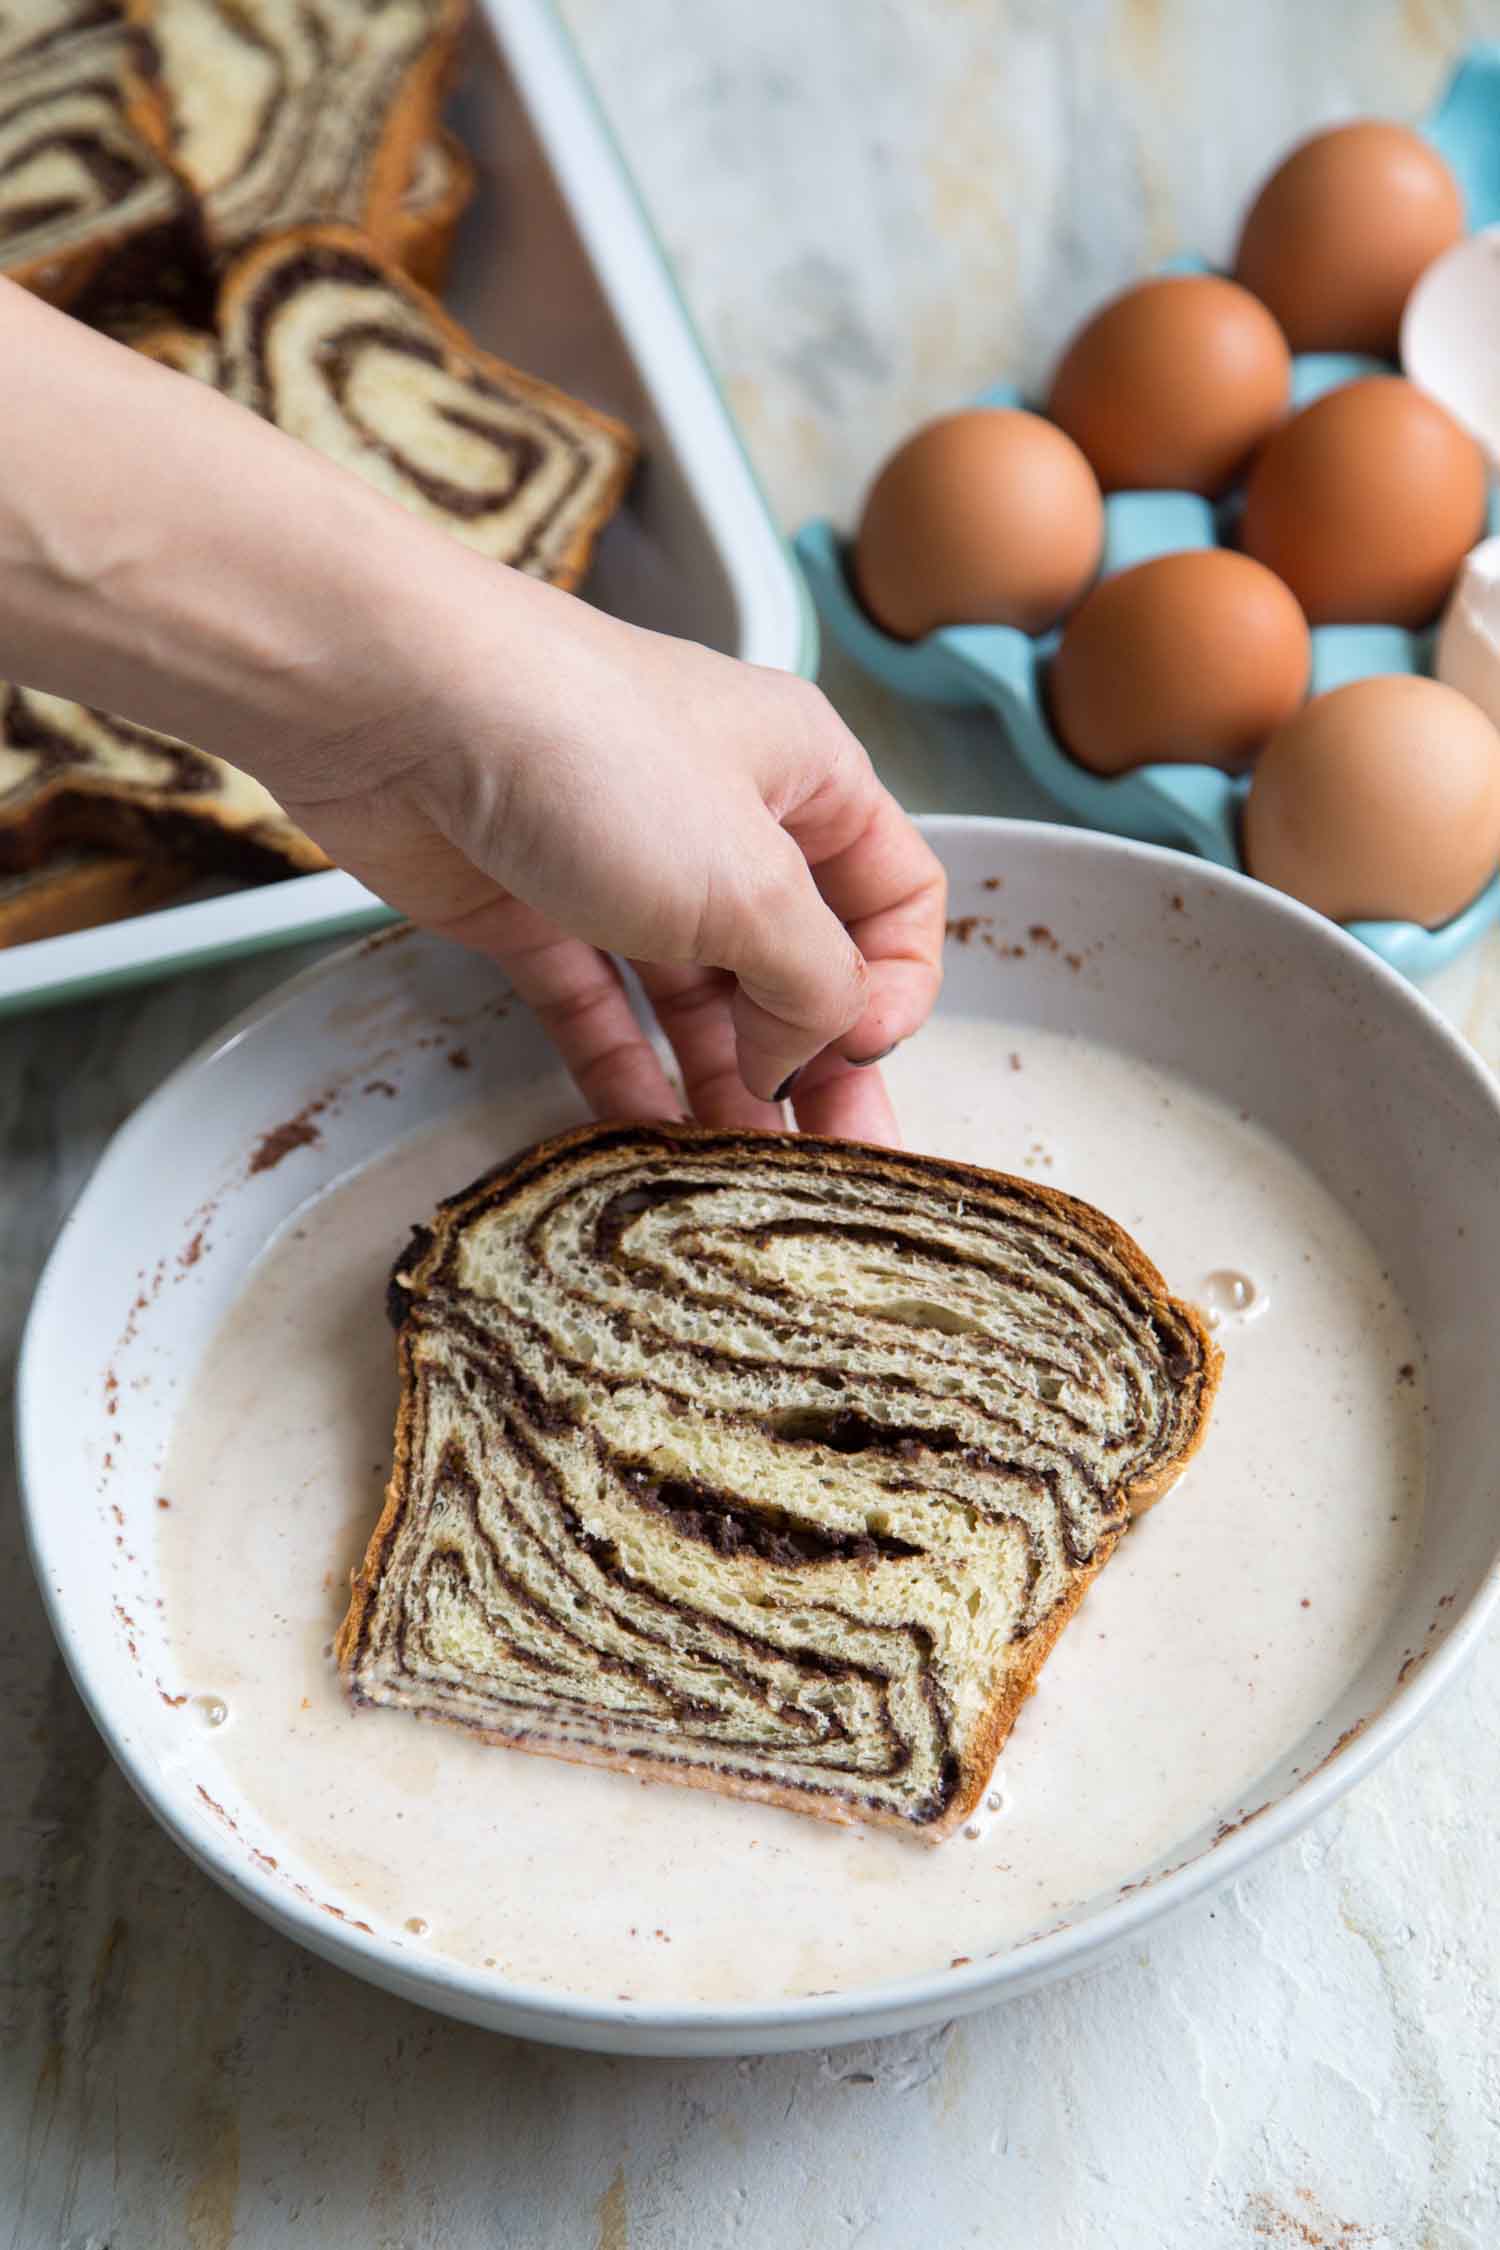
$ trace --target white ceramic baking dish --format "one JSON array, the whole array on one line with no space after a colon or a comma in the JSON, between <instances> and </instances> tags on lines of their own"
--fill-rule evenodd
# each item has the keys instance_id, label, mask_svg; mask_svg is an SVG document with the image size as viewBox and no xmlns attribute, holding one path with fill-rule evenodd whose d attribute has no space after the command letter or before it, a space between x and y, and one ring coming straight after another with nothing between
<instances>
[{"instance_id":1,"label":"white ceramic baking dish","mask_svg":"<svg viewBox=\"0 0 1500 2250\"><path fill-rule=\"evenodd\" d=\"M587 596L615 614L763 664L810 674L816 669L817 635L807 594L764 502L658 243L567 38L547 0L477 0L469 63L451 118L478 163L479 192L463 223L447 301L484 344L627 419L642 437L646 463L623 513L605 534ZM54 1002L287 943L370 928L388 917L380 903L347 875L331 873L185 903L99 929L0 952L0 1013Z\"/></svg>"},{"instance_id":2,"label":"white ceramic baking dish","mask_svg":"<svg viewBox=\"0 0 1500 2250\"><path fill-rule=\"evenodd\" d=\"M1375 1245L1411 1315L1427 1371L1432 1436L1425 1512L1415 1546L1350 1674L1258 1776L1227 1775L1151 1864L1126 1867L1105 1894L1069 1900L1042 1934L940 1973L753 2005L663 2008L519 1985L357 1924L369 1910L259 1816L206 1734L167 1699L178 1673L156 1495L173 1420L209 1337L272 1232L325 1187L461 1105L524 1087L550 1068L542 1035L522 1010L498 1016L494 967L414 934L375 936L274 992L179 1069L116 1136L61 1234L35 1300L21 1359L18 1421L25 1515L37 1574L69 1667L122 1769L182 1847L248 1907L303 1944L391 1990L488 2027L576 2046L659 2055L790 2049L905 2028L969 2011L1087 1965L1286 1839L1385 1756L1455 1676L1500 1596L1500 1391L1493 1379L1493 1339L1500 1330L1500 1097L1491 1078L1427 1003L1374 955L1328 922L1243 877L1157 849L1080 831L958 817L927 824L952 876L954 916L982 921L996 945L952 945L944 1006L964 1015L1091 1036L1244 1112L1310 1164ZM259 1138L318 1099L318 1135L267 1169L249 1164ZM1069 957L1025 938L1041 923L1065 934ZM610 1883L609 1834L599 1836L599 1884ZM414 1213L391 1213L393 1248ZM457 1040L470 1067L449 1066Z\"/></svg>"}]
</instances>

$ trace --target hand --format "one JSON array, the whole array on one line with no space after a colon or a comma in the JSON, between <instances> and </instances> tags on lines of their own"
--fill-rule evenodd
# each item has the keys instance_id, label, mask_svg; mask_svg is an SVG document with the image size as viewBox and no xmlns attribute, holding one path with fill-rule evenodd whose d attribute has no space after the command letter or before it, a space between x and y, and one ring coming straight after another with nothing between
<instances>
[{"instance_id":1,"label":"hand","mask_svg":"<svg viewBox=\"0 0 1500 2250\"><path fill-rule=\"evenodd\" d=\"M482 567L445 593L424 679L315 746L273 779L287 810L343 867L424 926L494 957L542 1019L596 1115L678 1117L682 1104L633 1010L611 955L632 960L676 1058L693 1115L708 1123L774 1127L784 1122L774 1097L795 1073L794 1116L804 1129L891 1143L900 1135L875 1062L923 1023L940 986L945 873L820 693L806 683L618 622L548 588Z\"/></svg>"},{"instance_id":2,"label":"hand","mask_svg":"<svg viewBox=\"0 0 1500 2250\"><path fill-rule=\"evenodd\" d=\"M610 955L634 959L701 1119L755 1126L782 1122L772 1098L799 1069L794 1110L804 1127L890 1141L896 1124L871 1060L919 1027L938 989L945 888L941 869L815 689L628 626L488 560L232 402L101 337L0 279L0 676L85 701L194 742L258 776L332 856L403 912L498 959L547 1025L596 1111L644 1118L678 1113L679 1102L630 1006Z\"/></svg>"}]
</instances>

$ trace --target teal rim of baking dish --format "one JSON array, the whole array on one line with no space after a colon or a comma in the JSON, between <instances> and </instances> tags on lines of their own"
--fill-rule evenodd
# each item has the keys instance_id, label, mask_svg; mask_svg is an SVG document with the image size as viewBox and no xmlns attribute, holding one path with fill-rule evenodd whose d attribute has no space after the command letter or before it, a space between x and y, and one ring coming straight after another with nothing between
<instances>
[{"instance_id":1,"label":"teal rim of baking dish","mask_svg":"<svg viewBox=\"0 0 1500 2250\"><path fill-rule=\"evenodd\" d=\"M1154 763L1108 779L1083 767L1060 746L1048 723L1042 682L1061 634L1056 630L1034 638L1008 626L967 624L941 628L912 643L895 640L871 622L853 593L846 567L846 540L829 522L817 519L801 527L794 547L826 627L845 653L890 689L916 703L990 710L1005 748L1054 802L1083 825L1146 842L1178 846L1229 869L1244 871L1237 836L1248 779L1206 764ZM1421 129L1446 159L1461 185L1471 230L1500 221L1500 42L1471 48L1456 68L1441 101ZM1228 544L1239 502L1237 491L1216 503L1183 491L1125 491L1107 495L1101 578L1164 554ZM1312 627L1311 696L1371 675L1431 673L1436 625L1419 632L1375 623ZM1500 919L1499 873L1465 909L1435 930L1403 920L1362 920L1345 925L1358 938L1406 976L1422 978L1449 964ZM1364 374L1400 372L1392 363L1352 354L1316 352L1293 359L1291 401L1294 409ZM998 383L967 403L985 408L1030 404L1011 384ZM1184 255L1159 270L1171 273L1212 271L1203 259ZM1487 533L1500 533L1500 498L1492 478Z\"/></svg>"}]
</instances>

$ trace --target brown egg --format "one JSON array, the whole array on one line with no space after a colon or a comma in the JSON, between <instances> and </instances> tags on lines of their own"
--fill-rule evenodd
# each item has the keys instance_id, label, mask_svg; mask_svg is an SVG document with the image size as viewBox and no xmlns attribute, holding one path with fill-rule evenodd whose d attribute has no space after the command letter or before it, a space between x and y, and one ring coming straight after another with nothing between
<instances>
[{"instance_id":1,"label":"brown egg","mask_svg":"<svg viewBox=\"0 0 1500 2250\"><path fill-rule=\"evenodd\" d=\"M1397 918L1437 927L1468 905L1500 867L1500 732L1458 692L1425 677L1392 676L1364 679L1317 697L1275 734L1255 768L1244 813L1243 846L1246 867L1258 878L1339 920Z\"/></svg>"},{"instance_id":2,"label":"brown egg","mask_svg":"<svg viewBox=\"0 0 1500 2250\"><path fill-rule=\"evenodd\" d=\"M1441 406L1398 376L1359 379L1317 399L1278 430L1257 459L1248 483L1239 543L1290 585L1311 623L1382 622L1418 628L1432 619L1447 595L1465 553L1483 534L1486 510L1486 471L1480 449Z\"/></svg>"},{"instance_id":3,"label":"brown egg","mask_svg":"<svg viewBox=\"0 0 1500 2250\"><path fill-rule=\"evenodd\" d=\"M1149 561L1109 577L1092 590L1069 621L1048 674L1047 691L1053 727L1070 755L1099 774L1114 774L1155 760L1241 766L1301 703L1308 686L1310 647L1307 626L1293 597L1272 574L1240 554L1213 549L1179 553Z\"/></svg>"},{"instance_id":4,"label":"brown egg","mask_svg":"<svg viewBox=\"0 0 1500 2250\"><path fill-rule=\"evenodd\" d=\"M852 568L857 594L870 616L889 634L908 641L949 623L996 623L1034 634L1047 630L1080 595L1097 571L1103 540L1102 501L1094 474L1072 441L1037 414L1016 409L976 408L934 421L917 432L885 464L868 495L853 547Z\"/></svg>"},{"instance_id":5,"label":"brown egg","mask_svg":"<svg viewBox=\"0 0 1500 2250\"><path fill-rule=\"evenodd\" d=\"M1394 359L1402 308L1419 275L1465 230L1462 196L1449 167L1425 139L1405 126L1362 120L1315 136L1295 149L1262 187L1244 223L1234 265L1235 277L1271 308L1294 351L1349 350Z\"/></svg>"},{"instance_id":6,"label":"brown egg","mask_svg":"<svg viewBox=\"0 0 1500 2250\"><path fill-rule=\"evenodd\" d=\"M1182 489L1215 498L1233 482L1250 454L1287 411L1290 377L1288 348L1275 322L1255 299L1231 281L1213 275L1182 275L1143 282L1106 305L1073 339L1055 373L1045 410L1080 445L1105 489Z\"/></svg>"}]
</instances>

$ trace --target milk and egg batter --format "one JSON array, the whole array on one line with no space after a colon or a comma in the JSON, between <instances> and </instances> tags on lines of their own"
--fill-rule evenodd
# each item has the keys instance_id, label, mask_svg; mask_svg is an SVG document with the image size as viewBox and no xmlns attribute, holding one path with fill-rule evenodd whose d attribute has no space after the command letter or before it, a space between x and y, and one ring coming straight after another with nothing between
<instances>
[{"instance_id":1,"label":"milk and egg batter","mask_svg":"<svg viewBox=\"0 0 1500 2250\"><path fill-rule=\"evenodd\" d=\"M1175 1289L1215 1312L1228 1366L1207 1444L1181 1485L1131 1532L1062 1638L1003 1753L985 1810L968 1831L939 1847L496 1748L389 1711L350 1711L328 1654L348 1580L379 1510L397 1393L384 1278L411 1222L494 1160L577 1114L561 1075L427 1132L301 1211L272 1243L206 1354L165 1469L159 1536L186 1746L212 1795L231 1799L246 1842L301 1864L331 1902L403 1942L519 1982L648 2005L747 2004L918 1973L996 1951L1133 1875L1209 1818L1233 1818L1257 1776L1324 1712L1374 1641L1411 1552L1422 1494L1424 1425L1417 1343L1373 1250L1325 1188L1259 1129L1177 1081L1074 1037L943 1016L886 1066L910 1145L1024 1174L1088 1197L1134 1232Z\"/></svg>"}]
</instances>

